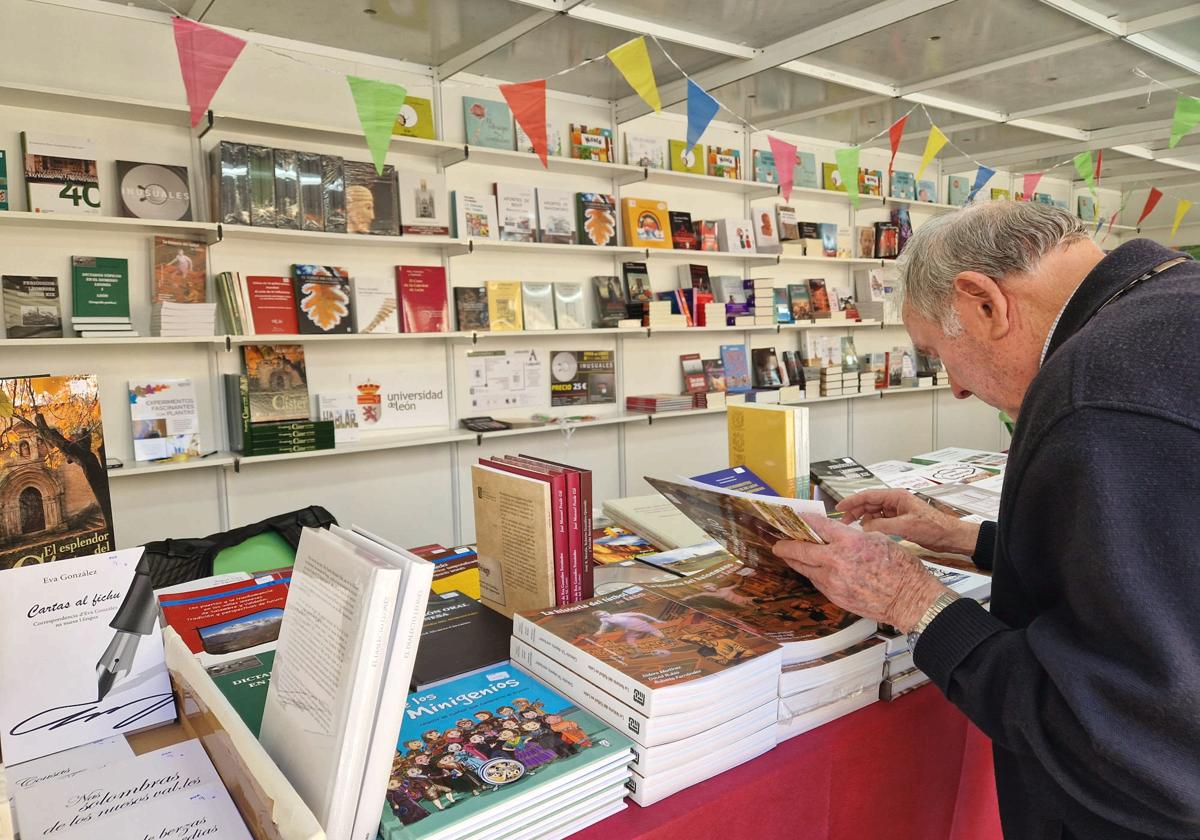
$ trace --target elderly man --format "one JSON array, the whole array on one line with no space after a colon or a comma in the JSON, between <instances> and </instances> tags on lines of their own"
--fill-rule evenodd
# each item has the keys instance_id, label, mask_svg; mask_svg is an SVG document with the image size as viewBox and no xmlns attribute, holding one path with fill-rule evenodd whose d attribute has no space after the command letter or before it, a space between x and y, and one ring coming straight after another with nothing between
<instances>
[{"instance_id":1,"label":"elderly man","mask_svg":"<svg viewBox=\"0 0 1200 840\"><path fill-rule=\"evenodd\" d=\"M1200 264L1145 239L1125 243L1107 256L1088 238L1079 221L1065 211L1030 203L985 203L929 221L913 236L897 265L905 295L905 325L916 346L941 358L958 399L974 395L1017 418L997 523L967 525L935 511L902 491L869 491L846 499L838 507L870 533L827 521L811 522L829 546L779 542L774 551L840 606L908 632L918 667L993 740L1002 823L1010 840L1200 838L1200 549L1194 519L1200 496L1200 388L1194 356L1200 349ZM883 534L900 535L933 549L958 552L993 570L992 611L952 595Z\"/></svg>"}]
</instances>

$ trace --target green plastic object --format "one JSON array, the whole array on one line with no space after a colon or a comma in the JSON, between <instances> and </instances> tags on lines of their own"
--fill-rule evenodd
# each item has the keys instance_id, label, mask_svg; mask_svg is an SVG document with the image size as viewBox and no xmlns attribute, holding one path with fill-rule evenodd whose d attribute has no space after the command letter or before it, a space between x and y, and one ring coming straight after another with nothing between
<instances>
[{"instance_id":1,"label":"green plastic object","mask_svg":"<svg viewBox=\"0 0 1200 840\"><path fill-rule=\"evenodd\" d=\"M1000 410L999 415L1000 420L1007 430L1010 436L1014 433L1014 420L1005 412Z\"/></svg>"},{"instance_id":2,"label":"green plastic object","mask_svg":"<svg viewBox=\"0 0 1200 840\"><path fill-rule=\"evenodd\" d=\"M218 575L230 572L241 572L252 574L283 568L290 568L294 563L295 551L291 545L277 533L272 531L252 537L237 545L223 550L214 559L213 574Z\"/></svg>"}]
</instances>

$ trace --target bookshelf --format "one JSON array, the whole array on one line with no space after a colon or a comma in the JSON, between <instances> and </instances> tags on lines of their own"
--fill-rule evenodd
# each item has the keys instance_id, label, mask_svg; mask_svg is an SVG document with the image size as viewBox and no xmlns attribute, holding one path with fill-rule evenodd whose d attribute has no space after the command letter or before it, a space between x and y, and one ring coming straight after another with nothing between
<instances>
[{"instance_id":1,"label":"bookshelf","mask_svg":"<svg viewBox=\"0 0 1200 840\"><path fill-rule=\"evenodd\" d=\"M219 225L212 223L188 221L156 220L95 215L44 213L36 213L13 210L0 211L0 230L15 230L44 231L59 235L83 231L90 231L111 234L161 235L184 236L201 240L210 245L219 241Z\"/></svg>"},{"instance_id":2,"label":"bookshelf","mask_svg":"<svg viewBox=\"0 0 1200 840\"><path fill-rule=\"evenodd\" d=\"M125 478L200 469L211 469L234 466L237 460L236 453L219 451L204 457L197 457L181 461L142 462L134 461L126 463L121 467L108 469L107 474L110 479Z\"/></svg>"}]
</instances>

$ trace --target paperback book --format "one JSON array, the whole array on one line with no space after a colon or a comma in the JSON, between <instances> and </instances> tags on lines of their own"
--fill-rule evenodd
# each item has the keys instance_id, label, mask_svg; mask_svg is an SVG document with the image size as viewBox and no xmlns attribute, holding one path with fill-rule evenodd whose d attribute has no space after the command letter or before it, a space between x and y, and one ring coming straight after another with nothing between
<instances>
[{"instance_id":1,"label":"paperback book","mask_svg":"<svg viewBox=\"0 0 1200 840\"><path fill-rule=\"evenodd\" d=\"M582 329L589 326L585 315L583 283L571 281L560 281L553 284L555 321L558 329Z\"/></svg>"},{"instance_id":2,"label":"paperback book","mask_svg":"<svg viewBox=\"0 0 1200 840\"><path fill-rule=\"evenodd\" d=\"M278 276L246 276L244 280L247 295L252 329L246 332L250 334L274 334L295 335L299 333L295 291L291 278Z\"/></svg>"},{"instance_id":3,"label":"paperback book","mask_svg":"<svg viewBox=\"0 0 1200 840\"><path fill-rule=\"evenodd\" d=\"M489 317L488 294L486 288L474 287L454 287L457 330L462 331L483 331L489 329Z\"/></svg>"},{"instance_id":4,"label":"paperback book","mask_svg":"<svg viewBox=\"0 0 1200 840\"><path fill-rule=\"evenodd\" d=\"M628 165L640 166L650 169L665 169L665 156L666 144L659 138L631 135L626 134L625 138L626 152L626 161Z\"/></svg>"},{"instance_id":5,"label":"paperback book","mask_svg":"<svg viewBox=\"0 0 1200 840\"><path fill-rule=\"evenodd\" d=\"M450 228L450 215L444 175L431 173L406 173L399 174L399 190L400 234L415 236L448 236Z\"/></svg>"},{"instance_id":6,"label":"paperback book","mask_svg":"<svg viewBox=\"0 0 1200 840\"><path fill-rule=\"evenodd\" d=\"M510 109L505 102L463 96L462 101L465 136L467 144L504 150L514 150L513 118Z\"/></svg>"},{"instance_id":7,"label":"paperback book","mask_svg":"<svg viewBox=\"0 0 1200 840\"><path fill-rule=\"evenodd\" d=\"M449 318L445 268L441 266L419 266L405 265L396 267L396 284L400 301L402 316L401 324L403 332L445 332L449 330Z\"/></svg>"},{"instance_id":8,"label":"paperback book","mask_svg":"<svg viewBox=\"0 0 1200 840\"><path fill-rule=\"evenodd\" d=\"M432 103L429 98L415 96L408 94L405 98L393 126L393 135L413 137L432 140L436 138L436 131L433 119Z\"/></svg>"},{"instance_id":9,"label":"paperback book","mask_svg":"<svg viewBox=\"0 0 1200 840\"><path fill-rule=\"evenodd\" d=\"M116 171L118 186L119 209L121 217L181 221L192 220L188 167L116 160Z\"/></svg>"},{"instance_id":10,"label":"paperback book","mask_svg":"<svg viewBox=\"0 0 1200 840\"><path fill-rule=\"evenodd\" d=\"M72 136L21 131L21 141L28 208L32 213L61 213L98 215L102 212L95 144L91 139Z\"/></svg>"},{"instance_id":11,"label":"paperback book","mask_svg":"<svg viewBox=\"0 0 1200 840\"><path fill-rule=\"evenodd\" d=\"M119 321L128 322L130 317L129 282L128 260L120 258L74 256L72 262L73 325Z\"/></svg>"},{"instance_id":12,"label":"paperback book","mask_svg":"<svg viewBox=\"0 0 1200 840\"><path fill-rule=\"evenodd\" d=\"M575 215L574 208L576 194L570 191L542 187L537 189L538 240L544 243L565 244L574 244L576 240Z\"/></svg>"},{"instance_id":13,"label":"paperback book","mask_svg":"<svg viewBox=\"0 0 1200 840\"><path fill-rule=\"evenodd\" d=\"M617 242L617 206L615 198L611 195L595 193L577 193L576 200L579 244L602 246L615 246Z\"/></svg>"},{"instance_id":14,"label":"paperback book","mask_svg":"<svg viewBox=\"0 0 1200 840\"><path fill-rule=\"evenodd\" d=\"M451 201L455 223L453 233L455 237L467 239L499 239L499 230L497 218L496 198L494 194L459 191L452 191Z\"/></svg>"},{"instance_id":15,"label":"paperback book","mask_svg":"<svg viewBox=\"0 0 1200 840\"><path fill-rule=\"evenodd\" d=\"M537 209L534 187L526 185L496 183L495 188L495 195L497 203L500 239L507 241L530 242L536 241L537 224Z\"/></svg>"},{"instance_id":16,"label":"paperback book","mask_svg":"<svg viewBox=\"0 0 1200 840\"><path fill-rule=\"evenodd\" d=\"M397 284L375 279L365 279L357 276L351 283L351 293L355 332L361 334L371 334L396 333L400 332L397 296Z\"/></svg>"},{"instance_id":17,"label":"paperback book","mask_svg":"<svg viewBox=\"0 0 1200 840\"><path fill-rule=\"evenodd\" d=\"M627 300L622 287L621 278L611 275L600 275L591 277L595 294L596 306L598 317L597 327L617 327L620 321L628 317Z\"/></svg>"},{"instance_id":18,"label":"paperback book","mask_svg":"<svg viewBox=\"0 0 1200 840\"><path fill-rule=\"evenodd\" d=\"M490 329L494 331L520 331L523 327L521 296L521 283L514 281L486 281L488 316Z\"/></svg>"},{"instance_id":19,"label":"paperback book","mask_svg":"<svg viewBox=\"0 0 1200 840\"><path fill-rule=\"evenodd\" d=\"M569 128L571 157L577 159L592 160L609 163L614 162L611 128L590 128L585 125L571 124Z\"/></svg>"},{"instance_id":20,"label":"paperback book","mask_svg":"<svg viewBox=\"0 0 1200 840\"><path fill-rule=\"evenodd\" d=\"M685 140L669 140L668 144L670 163L670 169L674 171L701 175L705 174L706 156L706 147L702 144L697 144L693 149L687 149Z\"/></svg>"},{"instance_id":21,"label":"paperback book","mask_svg":"<svg viewBox=\"0 0 1200 840\"><path fill-rule=\"evenodd\" d=\"M293 282L295 293L299 334L332 334L353 332L354 320L352 301L350 293L350 278L347 269L335 266L323 266L308 264L294 264L293 269Z\"/></svg>"},{"instance_id":22,"label":"paperback book","mask_svg":"<svg viewBox=\"0 0 1200 840\"><path fill-rule=\"evenodd\" d=\"M171 302L182 303L202 303L207 301L207 247L203 242L155 235L153 242L153 285L151 293L151 303Z\"/></svg>"},{"instance_id":23,"label":"paperback book","mask_svg":"<svg viewBox=\"0 0 1200 840\"><path fill-rule=\"evenodd\" d=\"M522 282L523 320L525 330L552 330L556 329L555 304L553 293L553 284L549 282Z\"/></svg>"},{"instance_id":24,"label":"paperback book","mask_svg":"<svg viewBox=\"0 0 1200 840\"><path fill-rule=\"evenodd\" d=\"M37 338L63 338L63 327L58 282L58 277L41 277L4 275L0 280L0 298L3 304L5 336L10 339Z\"/></svg>"},{"instance_id":25,"label":"paperback book","mask_svg":"<svg viewBox=\"0 0 1200 840\"><path fill-rule=\"evenodd\" d=\"M669 235L670 227L667 202L651 199L626 198L621 201L625 230L625 241L627 246L671 249L672 243Z\"/></svg>"},{"instance_id":26,"label":"paperback book","mask_svg":"<svg viewBox=\"0 0 1200 840\"><path fill-rule=\"evenodd\" d=\"M378 174L373 163L345 161L343 166L345 185L346 209L346 232L357 234L386 235L399 236L399 203L396 168L389 164L384 166L382 175Z\"/></svg>"},{"instance_id":27,"label":"paperback book","mask_svg":"<svg viewBox=\"0 0 1200 840\"><path fill-rule=\"evenodd\" d=\"M194 385L190 379L160 379L128 382L134 456L137 461L155 461L178 457L197 457L201 455L199 431L199 416Z\"/></svg>"}]
</instances>

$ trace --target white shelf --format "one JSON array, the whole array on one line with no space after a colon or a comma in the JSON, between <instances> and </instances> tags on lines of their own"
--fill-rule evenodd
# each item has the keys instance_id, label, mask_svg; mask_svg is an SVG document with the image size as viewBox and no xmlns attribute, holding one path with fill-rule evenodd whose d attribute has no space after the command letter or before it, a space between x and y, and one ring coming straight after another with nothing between
<instances>
[{"instance_id":1,"label":"white shelf","mask_svg":"<svg viewBox=\"0 0 1200 840\"><path fill-rule=\"evenodd\" d=\"M776 323L768 325L758 325L732 326L728 325L718 326L668 326L653 328L649 328L651 335L657 333L677 333L700 334L711 332L736 332L759 331L772 331L777 332L781 325Z\"/></svg>"},{"instance_id":2,"label":"white shelf","mask_svg":"<svg viewBox=\"0 0 1200 840\"><path fill-rule=\"evenodd\" d=\"M880 206L894 205L899 206L907 206L938 213L958 211L964 208L960 206L948 204L925 202L912 199L899 198L890 196L881 198L877 196L860 196L860 209L872 209L863 206L863 202L870 202L879 201Z\"/></svg>"},{"instance_id":3,"label":"white shelf","mask_svg":"<svg viewBox=\"0 0 1200 840\"><path fill-rule=\"evenodd\" d=\"M594 420L548 423L541 425L516 428L491 432L478 433L483 441L494 438L507 437L598 427L622 424L639 421L644 415L623 412L617 415L598 417ZM505 418L495 418L501 420Z\"/></svg>"},{"instance_id":4,"label":"white shelf","mask_svg":"<svg viewBox=\"0 0 1200 840\"><path fill-rule=\"evenodd\" d=\"M651 425L657 420L700 416L726 413L728 409L727 405L718 407L696 409L696 408L672 411L668 411L649 413L639 413L633 412L636 416L648 418Z\"/></svg>"},{"instance_id":5,"label":"white shelf","mask_svg":"<svg viewBox=\"0 0 1200 840\"><path fill-rule=\"evenodd\" d=\"M779 256L779 263L810 263L840 265L858 265L878 267L882 267L884 260L873 258L855 258L829 257L813 255L797 255L785 253Z\"/></svg>"},{"instance_id":6,"label":"white shelf","mask_svg":"<svg viewBox=\"0 0 1200 840\"><path fill-rule=\"evenodd\" d=\"M521 151L503 150L471 145L466 145L464 160L452 162L464 162L518 169L545 171L558 174L609 179L617 179L622 183L644 180L644 171L642 167L550 155L547 159L547 166L543 167L541 160L536 154Z\"/></svg>"},{"instance_id":7,"label":"white shelf","mask_svg":"<svg viewBox=\"0 0 1200 840\"><path fill-rule=\"evenodd\" d=\"M286 243L311 242L344 245L401 248L426 248L459 249L465 254L467 246L465 241L448 237L426 236L388 236L285 229L236 225L220 225L221 240L262 240Z\"/></svg>"},{"instance_id":8,"label":"white shelf","mask_svg":"<svg viewBox=\"0 0 1200 840\"><path fill-rule=\"evenodd\" d=\"M84 338L67 337L54 338L0 339L0 347L78 348L83 347L92 348L105 345L117 346L146 344L151 345L183 345L187 344L202 345L224 344L224 338L215 336L203 337L178 337L138 336L136 337Z\"/></svg>"},{"instance_id":9,"label":"white shelf","mask_svg":"<svg viewBox=\"0 0 1200 840\"><path fill-rule=\"evenodd\" d=\"M109 118L170 125L186 128L189 124L189 109L182 101L172 104L97 94L90 94L50 87L15 84L4 84L0 89L0 104L16 107L89 115Z\"/></svg>"},{"instance_id":10,"label":"white shelf","mask_svg":"<svg viewBox=\"0 0 1200 840\"><path fill-rule=\"evenodd\" d=\"M248 133L286 140L295 140L341 144L354 144L362 147L363 159L369 157L361 128L358 124L342 126L282 120L270 120L248 115L210 112L210 122L203 126L199 136L203 137L211 131L222 134L239 135ZM445 166L465 158L464 143L402 136L392 136L388 152L437 159Z\"/></svg>"},{"instance_id":11,"label":"white shelf","mask_svg":"<svg viewBox=\"0 0 1200 840\"><path fill-rule=\"evenodd\" d=\"M606 247L577 244L566 244L496 240L487 239L483 240L472 239L465 242L467 251L450 254L454 256L463 253L507 252L536 253L547 255L556 255L571 254L601 257L625 256L645 258L646 248L619 246L610 246Z\"/></svg>"},{"instance_id":12,"label":"white shelf","mask_svg":"<svg viewBox=\"0 0 1200 840\"><path fill-rule=\"evenodd\" d=\"M133 461L127 463L122 467L108 470L107 474L110 479L189 470L224 467L234 465L236 457L232 452L218 452L203 458L198 457L180 461L173 461L169 460L154 462Z\"/></svg>"},{"instance_id":13,"label":"white shelf","mask_svg":"<svg viewBox=\"0 0 1200 840\"><path fill-rule=\"evenodd\" d=\"M939 390L948 390L952 387L948 385L935 385L924 387L901 387L880 389L879 393L884 396L898 394L926 393Z\"/></svg>"},{"instance_id":14,"label":"white shelf","mask_svg":"<svg viewBox=\"0 0 1200 840\"><path fill-rule=\"evenodd\" d=\"M477 434L458 430L448 430L436 433L409 434L343 444L331 449L320 449L310 451L251 456L239 456L235 465L239 470L248 465L281 461L356 454L423 446L447 444L475 440Z\"/></svg>"},{"instance_id":15,"label":"white shelf","mask_svg":"<svg viewBox=\"0 0 1200 840\"><path fill-rule=\"evenodd\" d=\"M691 262L734 262L752 265L776 265L779 254L744 254L719 251L713 251L663 248L650 248L645 251L647 258L685 260Z\"/></svg>"},{"instance_id":16,"label":"white shelf","mask_svg":"<svg viewBox=\"0 0 1200 840\"><path fill-rule=\"evenodd\" d=\"M199 237L209 244L217 242L219 238L217 225L213 223L186 221L160 220L63 213L33 213L22 211L0 211L0 228L16 227L54 231L100 231L108 233L167 234Z\"/></svg>"},{"instance_id":17,"label":"white shelf","mask_svg":"<svg viewBox=\"0 0 1200 840\"><path fill-rule=\"evenodd\" d=\"M646 184L733 193L746 196L751 200L779 195L779 185L681 172L664 169L645 169L644 180Z\"/></svg>"},{"instance_id":18,"label":"white shelf","mask_svg":"<svg viewBox=\"0 0 1200 840\"><path fill-rule=\"evenodd\" d=\"M804 330L809 329L838 329L861 328L878 328L882 326L881 322L871 319L854 321L846 320L837 321L830 319L820 319L798 323L784 324L780 325L782 329Z\"/></svg>"},{"instance_id":19,"label":"white shelf","mask_svg":"<svg viewBox=\"0 0 1200 840\"><path fill-rule=\"evenodd\" d=\"M540 330L485 331L463 332L451 334L453 338L475 341L490 339L585 335L604 335L645 337L648 331L646 327L626 328L591 327L587 328Z\"/></svg>"},{"instance_id":20,"label":"white shelf","mask_svg":"<svg viewBox=\"0 0 1200 840\"><path fill-rule=\"evenodd\" d=\"M793 402L782 403L783 405L794 406L800 406L815 403L841 401L855 399L872 398L878 395L878 391L865 391L845 395L825 396L818 396Z\"/></svg>"},{"instance_id":21,"label":"white shelf","mask_svg":"<svg viewBox=\"0 0 1200 840\"><path fill-rule=\"evenodd\" d=\"M283 344L301 344L317 342L342 341L384 341L407 340L442 340L448 338L470 338L472 334L468 332L413 332L411 333L377 333L301 334L290 335L278 334L267 334L244 336L228 336L229 344L234 345Z\"/></svg>"}]
</instances>

